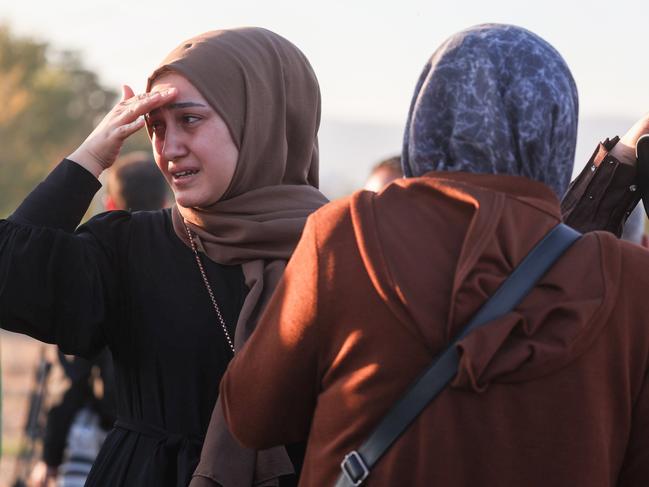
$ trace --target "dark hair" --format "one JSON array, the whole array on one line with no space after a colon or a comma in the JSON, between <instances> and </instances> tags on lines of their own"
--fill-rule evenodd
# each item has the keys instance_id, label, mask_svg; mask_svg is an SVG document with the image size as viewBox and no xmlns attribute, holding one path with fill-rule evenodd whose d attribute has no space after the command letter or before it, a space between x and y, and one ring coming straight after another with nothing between
<instances>
[{"instance_id":1,"label":"dark hair","mask_svg":"<svg viewBox=\"0 0 649 487\"><path fill-rule=\"evenodd\" d=\"M399 175L403 176L403 173L401 164L401 160L400 156L394 156L383 160L378 163L372 168L371 173L372 174L380 170L389 170L399 174Z\"/></svg>"},{"instance_id":2,"label":"dark hair","mask_svg":"<svg viewBox=\"0 0 649 487\"><path fill-rule=\"evenodd\" d=\"M137 152L122 157L113 165L106 189L119 207L130 211L159 209L164 206L169 194L166 182L151 157L144 152Z\"/></svg>"}]
</instances>

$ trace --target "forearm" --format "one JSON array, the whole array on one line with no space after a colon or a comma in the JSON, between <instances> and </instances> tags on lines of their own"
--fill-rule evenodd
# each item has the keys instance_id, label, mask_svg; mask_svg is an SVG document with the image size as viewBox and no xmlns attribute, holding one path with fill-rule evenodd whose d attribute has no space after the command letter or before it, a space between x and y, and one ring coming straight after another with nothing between
<instances>
[{"instance_id":1,"label":"forearm","mask_svg":"<svg viewBox=\"0 0 649 487\"><path fill-rule=\"evenodd\" d=\"M71 232L77 227L87 210L94 195L101 186L96 177L79 165L69 160L64 159L49 175L46 179L33 190L9 218L9 220L19 223L56 228Z\"/></svg>"},{"instance_id":2,"label":"forearm","mask_svg":"<svg viewBox=\"0 0 649 487\"><path fill-rule=\"evenodd\" d=\"M598 230L605 230L620 236L627 218L640 199L640 192L638 188L636 167L627 163L626 159L630 156L624 151L625 147L616 145L618 138L600 144L588 162L586 166L570 186L562 201L561 208L565 223L582 232Z\"/></svg>"},{"instance_id":3,"label":"forearm","mask_svg":"<svg viewBox=\"0 0 649 487\"><path fill-rule=\"evenodd\" d=\"M82 167L96 178L98 179L102 173L109 165L105 163L103 166L98 160L91 155L87 153L80 147L73 153L66 157L66 159L75 163Z\"/></svg>"}]
</instances>

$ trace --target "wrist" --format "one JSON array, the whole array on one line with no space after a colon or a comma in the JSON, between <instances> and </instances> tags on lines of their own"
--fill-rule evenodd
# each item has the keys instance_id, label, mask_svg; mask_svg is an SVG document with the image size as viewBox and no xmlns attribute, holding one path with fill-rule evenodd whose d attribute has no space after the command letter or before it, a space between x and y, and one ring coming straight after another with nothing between
<instances>
[{"instance_id":1,"label":"wrist","mask_svg":"<svg viewBox=\"0 0 649 487\"><path fill-rule=\"evenodd\" d=\"M101 174L105 168L96 158L84 151L79 148L65 158L81 166L96 177L98 179Z\"/></svg>"},{"instance_id":2,"label":"wrist","mask_svg":"<svg viewBox=\"0 0 649 487\"><path fill-rule=\"evenodd\" d=\"M624 139L621 139L609 152L610 155L616 159L621 163L629 165L636 165L636 158L635 147L625 143Z\"/></svg>"}]
</instances>

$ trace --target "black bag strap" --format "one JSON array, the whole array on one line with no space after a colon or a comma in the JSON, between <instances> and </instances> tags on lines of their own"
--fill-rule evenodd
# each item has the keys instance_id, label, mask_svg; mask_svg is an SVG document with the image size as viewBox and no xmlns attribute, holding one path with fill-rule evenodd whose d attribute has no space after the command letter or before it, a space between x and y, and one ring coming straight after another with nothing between
<instances>
[{"instance_id":1,"label":"black bag strap","mask_svg":"<svg viewBox=\"0 0 649 487\"><path fill-rule=\"evenodd\" d=\"M453 378L457 373L459 361L457 343L475 329L505 314L518 305L559 257L582 235L561 222L551 230L530 252L513 272L501 285L490 299L486 302L463 330L414 383L406 394L399 400L382 420L369 437L358 449L347 454L341 464L342 471L335 485L337 487L359 486L367 478L375 464L421 412Z\"/></svg>"}]
</instances>

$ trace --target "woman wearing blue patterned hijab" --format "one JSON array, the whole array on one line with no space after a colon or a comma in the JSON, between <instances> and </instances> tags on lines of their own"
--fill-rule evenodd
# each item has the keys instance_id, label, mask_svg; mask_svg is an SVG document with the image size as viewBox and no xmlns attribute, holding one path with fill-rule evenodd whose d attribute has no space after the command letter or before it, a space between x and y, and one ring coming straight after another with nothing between
<instances>
[{"instance_id":1,"label":"woman wearing blue patterned hijab","mask_svg":"<svg viewBox=\"0 0 649 487\"><path fill-rule=\"evenodd\" d=\"M565 61L553 47L536 35L522 28L510 25L484 24L467 29L450 37L431 57L419 79L411 105L405 133L402 160L405 176L418 176L430 171L460 171L524 176L548 184L560 197L566 191L571 175L576 143L578 110L578 97L575 83Z\"/></svg>"}]
</instances>

